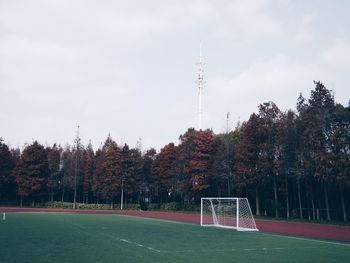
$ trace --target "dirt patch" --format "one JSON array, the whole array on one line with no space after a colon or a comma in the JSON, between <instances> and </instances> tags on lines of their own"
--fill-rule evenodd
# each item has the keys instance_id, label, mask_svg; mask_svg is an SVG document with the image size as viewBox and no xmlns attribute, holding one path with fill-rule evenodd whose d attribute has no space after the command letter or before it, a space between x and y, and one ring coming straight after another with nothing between
<instances>
[{"instance_id":1,"label":"dirt patch","mask_svg":"<svg viewBox=\"0 0 350 263\"><path fill-rule=\"evenodd\" d=\"M346 242L350 242L350 227L344 226L328 225L304 223L270 220L265 220L257 219L256 221L257 227L260 231L272 233L313 238L318 239L341 241ZM0 212L60 212L67 213L90 214L116 214L141 217L152 218L198 224L200 223L200 215L198 214L173 212L147 211L121 210L81 210L65 209L43 208L20 208L0 207Z\"/></svg>"}]
</instances>

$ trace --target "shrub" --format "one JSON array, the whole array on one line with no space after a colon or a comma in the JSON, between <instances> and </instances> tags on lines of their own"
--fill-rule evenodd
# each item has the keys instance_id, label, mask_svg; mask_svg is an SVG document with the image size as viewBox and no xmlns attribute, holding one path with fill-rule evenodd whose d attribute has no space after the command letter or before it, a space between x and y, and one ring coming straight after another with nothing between
<instances>
[{"instance_id":1,"label":"shrub","mask_svg":"<svg viewBox=\"0 0 350 263\"><path fill-rule=\"evenodd\" d=\"M159 210L160 209L160 205L157 203L149 203L148 205L147 203L148 210Z\"/></svg>"},{"instance_id":2,"label":"shrub","mask_svg":"<svg viewBox=\"0 0 350 263\"><path fill-rule=\"evenodd\" d=\"M174 202L169 202L171 203L167 203L161 204L160 209L162 210L166 210L175 211L180 209L180 207L178 203Z\"/></svg>"},{"instance_id":3,"label":"shrub","mask_svg":"<svg viewBox=\"0 0 350 263\"><path fill-rule=\"evenodd\" d=\"M138 210L140 209L140 205L137 203L127 203L129 204L124 204L123 207L123 209L128 210Z\"/></svg>"}]
</instances>

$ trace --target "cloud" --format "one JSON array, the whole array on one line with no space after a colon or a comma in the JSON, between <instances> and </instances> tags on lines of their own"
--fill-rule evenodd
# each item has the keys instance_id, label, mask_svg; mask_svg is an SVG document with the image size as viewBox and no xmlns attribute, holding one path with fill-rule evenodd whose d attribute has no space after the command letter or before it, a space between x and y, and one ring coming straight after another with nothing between
<instances>
[{"instance_id":1,"label":"cloud","mask_svg":"<svg viewBox=\"0 0 350 263\"><path fill-rule=\"evenodd\" d=\"M295 105L300 92L307 96L313 87L312 81L321 79L325 81L331 79L331 76L325 72L316 64L298 64L294 63L285 55L278 55L268 60L252 63L247 69L232 77L220 78L213 79L208 85L207 92L210 99L208 103L213 113L210 122L215 122L215 116L224 116L225 112L230 111L233 118L241 117L241 120L247 120L250 114L257 111L257 106L261 103L268 101L274 101L281 110L295 109ZM217 128L223 125L219 123L216 123Z\"/></svg>"},{"instance_id":2,"label":"cloud","mask_svg":"<svg viewBox=\"0 0 350 263\"><path fill-rule=\"evenodd\" d=\"M350 67L350 43L344 39L338 39L335 39L331 46L326 50L322 52L321 56L325 63L337 70L344 70L348 71Z\"/></svg>"}]
</instances>

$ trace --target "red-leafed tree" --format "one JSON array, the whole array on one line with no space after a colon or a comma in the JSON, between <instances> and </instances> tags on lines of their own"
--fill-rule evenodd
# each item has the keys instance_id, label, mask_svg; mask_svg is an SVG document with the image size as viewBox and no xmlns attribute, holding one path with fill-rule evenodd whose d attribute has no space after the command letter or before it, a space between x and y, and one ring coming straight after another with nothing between
<instances>
[{"instance_id":1,"label":"red-leafed tree","mask_svg":"<svg viewBox=\"0 0 350 263\"><path fill-rule=\"evenodd\" d=\"M102 198L102 194L101 190L102 188L103 172L104 174L103 166L103 162L104 154L102 148L97 150L95 155L94 162L94 169L92 179L92 190L94 198L96 203L99 203L101 198Z\"/></svg>"},{"instance_id":2,"label":"red-leafed tree","mask_svg":"<svg viewBox=\"0 0 350 263\"><path fill-rule=\"evenodd\" d=\"M139 199L139 195L141 190L142 180L141 175L142 177L142 156L140 151L138 148L134 148L130 149L126 143L122 149L122 173L123 187L124 193L133 199L133 201L137 201Z\"/></svg>"},{"instance_id":3,"label":"red-leafed tree","mask_svg":"<svg viewBox=\"0 0 350 263\"><path fill-rule=\"evenodd\" d=\"M201 131L196 131L193 129L189 129L185 134L180 137L179 154L179 159L180 171L178 179L179 183L177 188L185 192L188 198L193 200L197 200L208 192L210 177L210 168L211 160L210 158L213 152L214 136L213 132L210 130Z\"/></svg>"},{"instance_id":4,"label":"red-leafed tree","mask_svg":"<svg viewBox=\"0 0 350 263\"><path fill-rule=\"evenodd\" d=\"M114 199L117 194L121 192L121 187L123 178L122 177L122 155L121 150L118 146L116 142L112 139L110 135L109 135L106 140L102 149L103 158L101 166L102 172L100 175L101 176L100 185L101 189L100 189L103 199L110 200L111 208L113 208Z\"/></svg>"},{"instance_id":5,"label":"red-leafed tree","mask_svg":"<svg viewBox=\"0 0 350 263\"><path fill-rule=\"evenodd\" d=\"M184 134L179 137L180 142L178 152L178 160L179 172L178 176L176 180L176 191L180 196L182 204L190 202L190 192L191 186L190 182L189 163L191 159L191 156L195 149L194 138L195 140L195 135L197 131L193 128L189 128Z\"/></svg>"},{"instance_id":6,"label":"red-leafed tree","mask_svg":"<svg viewBox=\"0 0 350 263\"><path fill-rule=\"evenodd\" d=\"M90 197L92 192L93 176L95 166L94 161L95 158L94 153L91 142L90 141L86 149L84 150L83 155L83 198L84 202L89 203Z\"/></svg>"},{"instance_id":7,"label":"red-leafed tree","mask_svg":"<svg viewBox=\"0 0 350 263\"><path fill-rule=\"evenodd\" d=\"M177 148L173 143L169 143L161 149L153 164L152 183L153 181L152 187L159 198L161 203L163 202L167 202L170 195L174 196L174 191L176 179L179 173L178 169L177 160Z\"/></svg>"},{"instance_id":8,"label":"red-leafed tree","mask_svg":"<svg viewBox=\"0 0 350 263\"><path fill-rule=\"evenodd\" d=\"M236 187L242 191L243 189L252 188L254 189L255 195L256 215L260 215L260 189L266 180L266 175L263 173L262 168L261 155L262 153L260 145L266 139L266 135L265 131L261 129L261 120L257 114L253 113L250 117L248 121L243 123L241 128L241 132L240 139L236 153L236 157L235 170L236 171L235 182Z\"/></svg>"},{"instance_id":9,"label":"red-leafed tree","mask_svg":"<svg viewBox=\"0 0 350 263\"><path fill-rule=\"evenodd\" d=\"M31 197L32 201L32 205L34 205L35 199L38 195L44 193L47 189L47 185L49 174L49 168L48 163L47 152L44 147L36 141L34 143L26 147L22 153L21 158L14 171L15 176L18 187L18 193L21 198L21 206L23 197Z\"/></svg>"}]
</instances>

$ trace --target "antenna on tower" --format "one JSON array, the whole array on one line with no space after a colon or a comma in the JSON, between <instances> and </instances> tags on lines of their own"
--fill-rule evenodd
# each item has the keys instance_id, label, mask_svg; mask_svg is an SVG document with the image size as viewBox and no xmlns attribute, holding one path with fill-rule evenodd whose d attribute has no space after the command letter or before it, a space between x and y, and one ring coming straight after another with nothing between
<instances>
[{"instance_id":1,"label":"antenna on tower","mask_svg":"<svg viewBox=\"0 0 350 263\"><path fill-rule=\"evenodd\" d=\"M202 60L202 42L200 42L199 53L199 62L197 63L198 69L198 78L196 82L198 86L198 95L199 99L198 114L198 130L201 130L202 128L202 98L204 82L203 74L204 72L203 68L205 63Z\"/></svg>"},{"instance_id":2,"label":"antenna on tower","mask_svg":"<svg viewBox=\"0 0 350 263\"><path fill-rule=\"evenodd\" d=\"M230 133L229 132L229 122L230 114L231 113L227 112L226 119L226 134Z\"/></svg>"}]
</instances>

